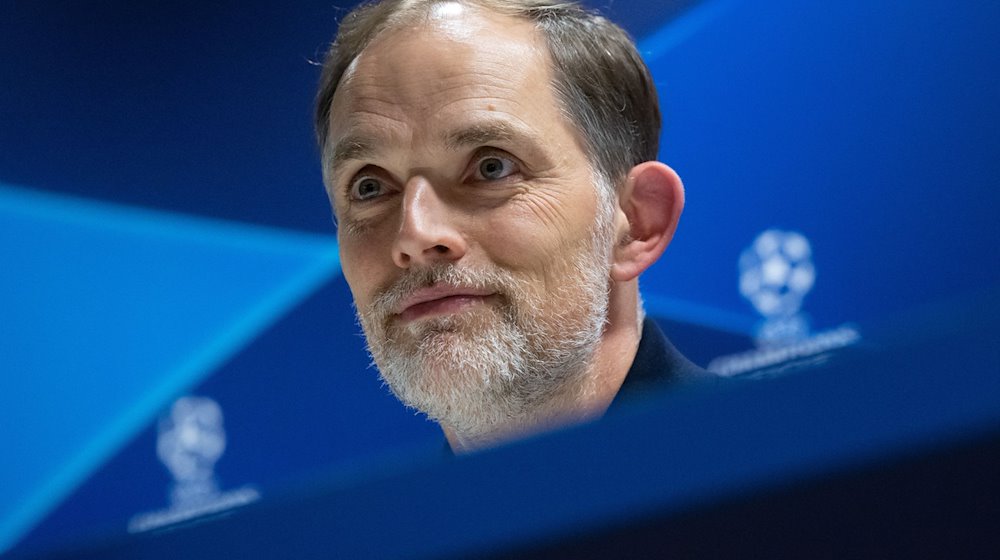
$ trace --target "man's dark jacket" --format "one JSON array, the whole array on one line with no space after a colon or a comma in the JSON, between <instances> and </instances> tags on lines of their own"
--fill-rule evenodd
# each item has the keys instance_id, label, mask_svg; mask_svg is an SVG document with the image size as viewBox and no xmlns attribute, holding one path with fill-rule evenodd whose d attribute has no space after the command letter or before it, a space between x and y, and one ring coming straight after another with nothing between
<instances>
[{"instance_id":1,"label":"man's dark jacket","mask_svg":"<svg viewBox=\"0 0 1000 560\"><path fill-rule=\"evenodd\" d=\"M635 358L622 385L611 406L612 410L629 401L666 390L694 385L711 385L721 382L723 378L709 372L692 363L674 347L653 319L644 319L642 335Z\"/></svg>"}]
</instances>

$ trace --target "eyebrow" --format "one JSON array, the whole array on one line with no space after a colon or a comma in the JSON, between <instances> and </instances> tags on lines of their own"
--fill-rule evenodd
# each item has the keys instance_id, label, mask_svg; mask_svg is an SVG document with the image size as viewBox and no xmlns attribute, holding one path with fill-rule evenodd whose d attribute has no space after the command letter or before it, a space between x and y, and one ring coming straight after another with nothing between
<instances>
[{"instance_id":1,"label":"eyebrow","mask_svg":"<svg viewBox=\"0 0 1000 560\"><path fill-rule=\"evenodd\" d=\"M444 134L445 146L452 151L459 151L466 148L489 145L512 146L516 145L536 153L540 145L535 135L522 127L500 120L493 120L476 123ZM369 159L379 152L379 143L369 136L353 135L344 138L333 145L329 165L330 172L336 172L346 161Z\"/></svg>"},{"instance_id":2,"label":"eyebrow","mask_svg":"<svg viewBox=\"0 0 1000 560\"><path fill-rule=\"evenodd\" d=\"M512 144L517 140L531 141L531 135L505 121L488 121L474 124L468 127L454 131L446 135L445 140L446 146L454 152L471 146L481 146L491 144Z\"/></svg>"},{"instance_id":3,"label":"eyebrow","mask_svg":"<svg viewBox=\"0 0 1000 560\"><path fill-rule=\"evenodd\" d=\"M374 141L367 137L359 136L350 136L335 143L328 165L333 172L347 161L351 160L368 159L376 153L376 145Z\"/></svg>"}]
</instances>

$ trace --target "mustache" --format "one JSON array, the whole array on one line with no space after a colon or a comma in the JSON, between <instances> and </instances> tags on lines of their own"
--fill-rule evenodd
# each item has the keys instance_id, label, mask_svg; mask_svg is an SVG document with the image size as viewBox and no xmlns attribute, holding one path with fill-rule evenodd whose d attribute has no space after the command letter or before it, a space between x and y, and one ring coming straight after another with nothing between
<instances>
[{"instance_id":1,"label":"mustache","mask_svg":"<svg viewBox=\"0 0 1000 560\"><path fill-rule=\"evenodd\" d=\"M510 272L497 267L483 267L479 268L461 267L451 264L442 264L412 269L386 287L377 292L366 313L370 317L376 319L384 319L391 315L399 304L419 289L435 286L448 286L458 288L489 289L506 298L520 291L519 282Z\"/></svg>"}]
</instances>

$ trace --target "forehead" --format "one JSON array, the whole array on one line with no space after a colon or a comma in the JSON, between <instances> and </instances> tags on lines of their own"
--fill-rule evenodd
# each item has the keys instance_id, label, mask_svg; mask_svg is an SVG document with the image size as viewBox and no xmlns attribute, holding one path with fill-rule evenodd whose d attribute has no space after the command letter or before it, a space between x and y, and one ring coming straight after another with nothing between
<instances>
[{"instance_id":1,"label":"forehead","mask_svg":"<svg viewBox=\"0 0 1000 560\"><path fill-rule=\"evenodd\" d=\"M428 11L396 23L378 34L375 38L351 63L341 79L338 95L373 80L384 82L394 77L404 80L413 78L428 71L440 76L453 76L461 74L466 65L481 65L485 71L491 66L505 66L511 63L540 64L543 74L548 72L547 54L542 41L533 24L526 20L452 2L434 4Z\"/></svg>"},{"instance_id":2,"label":"forehead","mask_svg":"<svg viewBox=\"0 0 1000 560\"><path fill-rule=\"evenodd\" d=\"M381 33L350 65L343 77L332 102L330 118L330 147L362 131L368 134L377 133L401 142L411 142L445 125L453 128L489 112L492 120L507 119L518 125L540 125L539 120L561 119L551 88L551 73L546 45L530 21L451 3L445 3L412 23L399 24Z\"/></svg>"}]
</instances>

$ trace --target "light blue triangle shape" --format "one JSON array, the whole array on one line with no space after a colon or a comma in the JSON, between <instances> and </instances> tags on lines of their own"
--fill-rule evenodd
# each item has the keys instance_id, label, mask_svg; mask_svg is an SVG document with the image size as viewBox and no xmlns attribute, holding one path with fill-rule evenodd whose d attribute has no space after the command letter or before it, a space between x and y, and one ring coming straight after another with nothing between
<instances>
[{"instance_id":1,"label":"light blue triangle shape","mask_svg":"<svg viewBox=\"0 0 1000 560\"><path fill-rule=\"evenodd\" d=\"M198 382L319 286L340 272L335 238L194 217L44 193L0 184L0 447L5 457L0 463L0 552L7 548L150 420L171 397Z\"/></svg>"}]
</instances>

